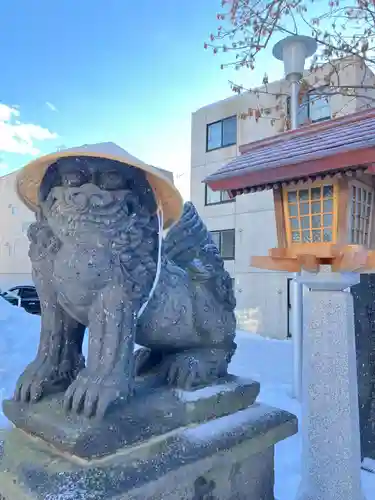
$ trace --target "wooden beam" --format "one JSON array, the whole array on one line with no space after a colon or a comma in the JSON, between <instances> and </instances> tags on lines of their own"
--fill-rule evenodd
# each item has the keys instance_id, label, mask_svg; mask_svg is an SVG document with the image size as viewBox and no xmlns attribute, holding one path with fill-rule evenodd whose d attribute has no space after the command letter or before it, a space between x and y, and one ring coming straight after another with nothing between
<instances>
[{"instance_id":1,"label":"wooden beam","mask_svg":"<svg viewBox=\"0 0 375 500\"><path fill-rule=\"evenodd\" d=\"M320 263L318 258L314 255L301 255L297 257L297 260L300 264L303 269L309 272L318 272L320 267Z\"/></svg>"},{"instance_id":2,"label":"wooden beam","mask_svg":"<svg viewBox=\"0 0 375 500\"><path fill-rule=\"evenodd\" d=\"M349 182L347 177L342 177L337 181L338 187L338 193L337 216L337 238L336 240L338 245L343 245L347 244L349 240L348 227L349 227L348 220L348 206L350 201L349 199L350 197Z\"/></svg>"},{"instance_id":3,"label":"wooden beam","mask_svg":"<svg viewBox=\"0 0 375 500\"><path fill-rule=\"evenodd\" d=\"M285 248L275 248L269 249L269 256L274 259L282 258L287 259L295 259L300 256L307 255L313 255L318 258L333 258L332 248L336 249L336 255L339 247L335 244L331 243L294 243L290 246Z\"/></svg>"},{"instance_id":4,"label":"wooden beam","mask_svg":"<svg viewBox=\"0 0 375 500\"><path fill-rule=\"evenodd\" d=\"M275 213L276 224L278 245L279 248L285 248L287 245L285 218L284 210L282 193L281 189L273 189L273 193Z\"/></svg>"},{"instance_id":5,"label":"wooden beam","mask_svg":"<svg viewBox=\"0 0 375 500\"><path fill-rule=\"evenodd\" d=\"M298 272L301 270L301 266L299 262L295 259L273 259L267 256L255 256L251 258L251 266L257 268L271 270L275 271Z\"/></svg>"}]
</instances>

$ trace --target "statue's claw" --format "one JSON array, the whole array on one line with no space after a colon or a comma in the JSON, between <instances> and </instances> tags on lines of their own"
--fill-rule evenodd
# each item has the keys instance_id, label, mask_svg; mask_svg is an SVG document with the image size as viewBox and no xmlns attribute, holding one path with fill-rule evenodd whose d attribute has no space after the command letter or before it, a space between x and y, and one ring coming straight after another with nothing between
<instances>
[{"instance_id":1,"label":"statue's claw","mask_svg":"<svg viewBox=\"0 0 375 500\"><path fill-rule=\"evenodd\" d=\"M180 353L171 356L166 362L165 368L166 370L166 378L168 385L182 389L187 390L197 386L207 384L215 378L215 375L212 371L210 364L200 357L193 354L184 353Z\"/></svg>"},{"instance_id":2,"label":"statue's claw","mask_svg":"<svg viewBox=\"0 0 375 500\"><path fill-rule=\"evenodd\" d=\"M54 363L43 357L44 358L37 358L28 365L17 381L14 396L14 400L22 402L36 402L41 399L42 396L58 392L67 388L72 380L65 374L60 374L58 368Z\"/></svg>"},{"instance_id":3,"label":"statue's claw","mask_svg":"<svg viewBox=\"0 0 375 500\"><path fill-rule=\"evenodd\" d=\"M109 407L113 403L121 399L126 401L132 393L130 381L124 381L122 376L108 375L102 376L95 374L91 374L86 368L79 373L76 379L68 388L64 397L64 409L68 412L81 413L88 418L92 417L103 418Z\"/></svg>"}]
</instances>

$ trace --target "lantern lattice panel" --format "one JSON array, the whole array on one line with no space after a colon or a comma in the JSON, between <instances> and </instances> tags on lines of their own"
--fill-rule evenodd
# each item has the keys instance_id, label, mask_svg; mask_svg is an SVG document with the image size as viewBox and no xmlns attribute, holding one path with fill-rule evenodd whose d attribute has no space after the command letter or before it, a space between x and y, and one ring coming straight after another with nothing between
<instances>
[{"instance_id":1,"label":"lantern lattice panel","mask_svg":"<svg viewBox=\"0 0 375 500\"><path fill-rule=\"evenodd\" d=\"M373 211L373 188L361 183L353 183L351 187L350 214L350 239L352 244L366 245L365 246L370 248L371 240L372 213Z\"/></svg>"},{"instance_id":2,"label":"lantern lattice panel","mask_svg":"<svg viewBox=\"0 0 375 500\"><path fill-rule=\"evenodd\" d=\"M284 191L284 202L286 229L288 244L299 243L334 243L336 239L337 215L336 205L337 203L337 186L331 183L316 183L309 185L296 186L288 188Z\"/></svg>"}]
</instances>

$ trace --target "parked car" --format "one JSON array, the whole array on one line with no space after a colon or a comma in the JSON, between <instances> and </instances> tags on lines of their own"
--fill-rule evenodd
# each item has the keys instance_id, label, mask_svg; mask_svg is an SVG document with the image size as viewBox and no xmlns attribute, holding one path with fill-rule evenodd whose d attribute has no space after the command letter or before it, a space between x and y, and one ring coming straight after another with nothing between
<instances>
[{"instance_id":1,"label":"parked car","mask_svg":"<svg viewBox=\"0 0 375 500\"><path fill-rule=\"evenodd\" d=\"M1 292L0 295L2 297L10 303L18 307L22 307L28 312L32 314L41 314L40 301L35 288L33 285L18 285L20 286L15 286L4 292Z\"/></svg>"}]
</instances>

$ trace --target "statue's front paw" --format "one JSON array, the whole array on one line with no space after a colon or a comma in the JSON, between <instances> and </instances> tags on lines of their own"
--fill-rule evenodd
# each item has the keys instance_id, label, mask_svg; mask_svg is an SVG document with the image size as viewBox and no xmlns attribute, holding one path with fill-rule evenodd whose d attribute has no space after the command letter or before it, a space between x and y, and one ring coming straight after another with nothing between
<instances>
[{"instance_id":1,"label":"statue's front paw","mask_svg":"<svg viewBox=\"0 0 375 500\"><path fill-rule=\"evenodd\" d=\"M14 396L14 400L22 402L37 402L45 394L53 392L53 388L58 380L58 373L56 367L46 358L37 358L28 365L17 381Z\"/></svg>"},{"instance_id":2,"label":"statue's front paw","mask_svg":"<svg viewBox=\"0 0 375 500\"><path fill-rule=\"evenodd\" d=\"M64 409L68 412L80 413L89 418L94 416L98 418L103 418L107 410L112 403L121 400L127 400L132 393L130 381L124 380L124 375L109 375L101 376L94 373L90 373L86 368L79 373L76 379L68 388L64 397Z\"/></svg>"},{"instance_id":3,"label":"statue's front paw","mask_svg":"<svg viewBox=\"0 0 375 500\"><path fill-rule=\"evenodd\" d=\"M197 386L207 384L212 380L212 373L209 366L204 359L198 357L193 354L179 353L168 357L164 365L165 374L168 385L185 390L189 390Z\"/></svg>"}]
</instances>

